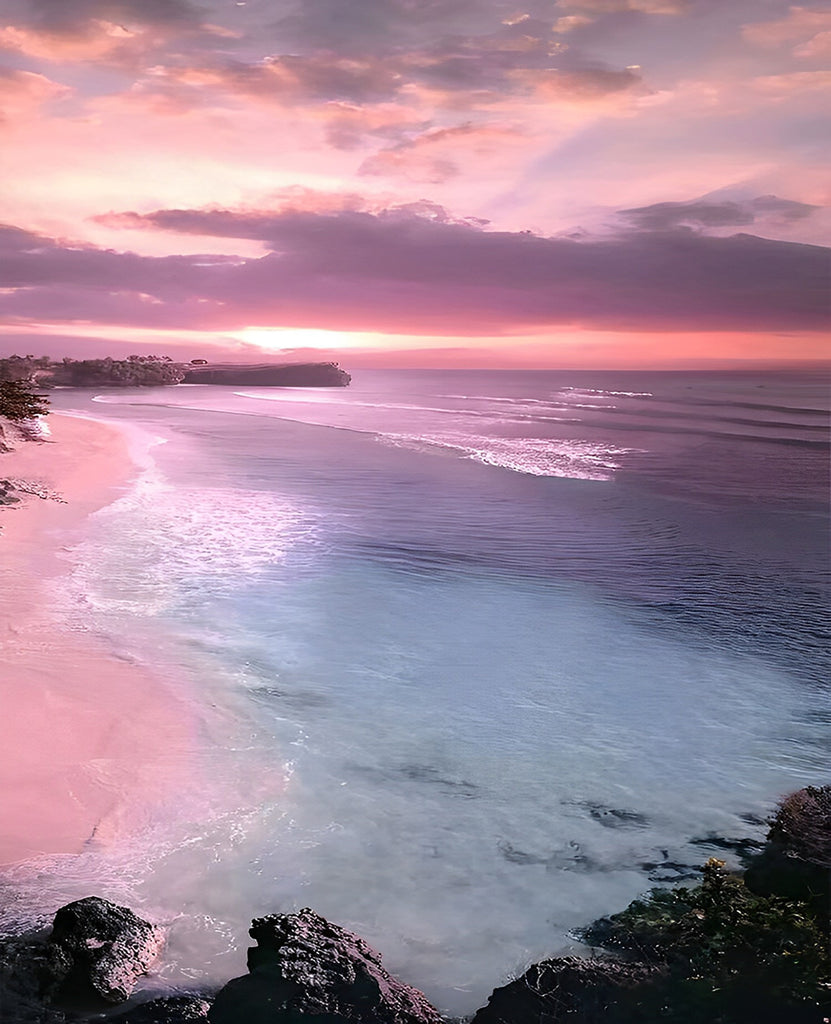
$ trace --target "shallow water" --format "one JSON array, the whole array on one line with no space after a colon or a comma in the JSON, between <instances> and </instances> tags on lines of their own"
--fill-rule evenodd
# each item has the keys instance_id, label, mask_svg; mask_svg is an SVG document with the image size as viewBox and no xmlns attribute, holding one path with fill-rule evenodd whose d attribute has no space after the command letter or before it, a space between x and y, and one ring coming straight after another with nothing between
<instances>
[{"instance_id":1,"label":"shallow water","mask_svg":"<svg viewBox=\"0 0 831 1024\"><path fill-rule=\"evenodd\" d=\"M9 875L12 915L25 916L91 890L130 901L172 922L163 984L223 980L242 972L251 916L308 905L361 933L384 953L386 964L452 1013L471 1012L513 969L573 944L569 930L620 907L655 882L671 881L715 851L693 841L711 835L758 838L775 799L795 787L828 780L827 382L805 375L448 372L362 373L348 390L229 389L193 386L154 392L56 392L54 404L141 428L150 458L133 491L93 517L88 538L72 552L74 588L64 605L126 655L164 665L172 680L183 677L202 732L198 786L149 814L135 838L122 846L23 866Z\"/></svg>"}]
</instances>

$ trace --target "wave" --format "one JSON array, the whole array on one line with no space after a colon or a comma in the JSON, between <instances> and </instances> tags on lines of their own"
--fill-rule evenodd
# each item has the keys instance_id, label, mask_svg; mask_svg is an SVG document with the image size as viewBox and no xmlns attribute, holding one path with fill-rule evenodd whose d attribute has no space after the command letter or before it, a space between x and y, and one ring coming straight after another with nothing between
<instances>
[{"instance_id":1,"label":"wave","mask_svg":"<svg viewBox=\"0 0 831 1024\"><path fill-rule=\"evenodd\" d=\"M480 435L423 434L419 435L386 433L379 435L379 440L390 445L422 451L444 449L480 463L528 475L598 481L609 481L621 466L621 456L640 450L581 440L562 440L543 438L502 438Z\"/></svg>"},{"instance_id":2,"label":"wave","mask_svg":"<svg viewBox=\"0 0 831 1024\"><path fill-rule=\"evenodd\" d=\"M682 398L673 399L680 405L707 406L730 406L767 412L775 412L796 415L818 416L829 417L829 409L812 407L776 404L747 401L738 401L728 398L722 401L710 399Z\"/></svg>"},{"instance_id":3,"label":"wave","mask_svg":"<svg viewBox=\"0 0 831 1024\"><path fill-rule=\"evenodd\" d=\"M654 394L650 392L615 391L611 390L565 386L560 391L588 395L619 397L652 398Z\"/></svg>"},{"instance_id":4,"label":"wave","mask_svg":"<svg viewBox=\"0 0 831 1024\"><path fill-rule=\"evenodd\" d=\"M284 559L293 546L316 536L316 517L271 492L230 488L199 488L176 486L165 479L154 467L143 474L128 494L91 516L92 534L69 553L76 565L72 577L86 603L95 608L151 616L198 601L204 589L213 594L236 587Z\"/></svg>"}]
</instances>

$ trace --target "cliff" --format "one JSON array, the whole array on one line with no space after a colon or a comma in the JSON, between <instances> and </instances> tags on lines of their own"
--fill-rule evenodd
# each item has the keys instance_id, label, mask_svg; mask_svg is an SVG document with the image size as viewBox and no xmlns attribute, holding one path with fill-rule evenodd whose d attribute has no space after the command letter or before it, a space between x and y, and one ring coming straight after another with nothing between
<instances>
[{"instance_id":1,"label":"cliff","mask_svg":"<svg viewBox=\"0 0 831 1024\"><path fill-rule=\"evenodd\" d=\"M279 387L344 387L349 385L351 377L334 362L291 364L264 363L260 364L212 364L208 366L186 367L184 383L238 386Z\"/></svg>"}]
</instances>

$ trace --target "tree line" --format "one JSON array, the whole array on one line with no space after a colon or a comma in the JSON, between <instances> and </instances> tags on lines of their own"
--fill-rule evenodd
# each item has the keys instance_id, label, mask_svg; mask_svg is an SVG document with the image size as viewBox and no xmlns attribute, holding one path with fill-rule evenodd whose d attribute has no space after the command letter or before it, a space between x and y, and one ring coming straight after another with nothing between
<instances>
[{"instance_id":1,"label":"tree line","mask_svg":"<svg viewBox=\"0 0 831 1024\"><path fill-rule=\"evenodd\" d=\"M41 387L60 386L87 387L111 386L123 387L173 385L181 383L185 376L185 367L166 356L152 355L131 355L124 359L115 359L111 357L78 360L67 357L60 360L52 360L47 356L14 355L0 359L0 382L20 381Z\"/></svg>"},{"instance_id":2,"label":"tree line","mask_svg":"<svg viewBox=\"0 0 831 1024\"><path fill-rule=\"evenodd\" d=\"M16 355L0 358L0 418L19 423L48 413L48 398L37 389L59 386L84 387L125 387L171 385L181 383L185 376L185 367L166 356L150 355L131 355L124 359L105 358L77 360L67 357L60 360L53 360L46 356Z\"/></svg>"}]
</instances>

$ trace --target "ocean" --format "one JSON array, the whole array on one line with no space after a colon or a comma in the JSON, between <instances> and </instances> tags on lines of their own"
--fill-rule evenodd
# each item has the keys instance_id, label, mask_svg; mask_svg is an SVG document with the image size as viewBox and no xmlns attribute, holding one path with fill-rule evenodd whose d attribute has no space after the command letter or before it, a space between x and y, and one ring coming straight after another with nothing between
<instances>
[{"instance_id":1,"label":"ocean","mask_svg":"<svg viewBox=\"0 0 831 1024\"><path fill-rule=\"evenodd\" d=\"M242 973L251 917L308 906L357 931L383 953L386 965L449 1013L471 1013L495 987L537 958L579 948L573 930L624 905L651 886L687 880L708 856L725 854L720 840L761 839L775 800L797 787L828 782L831 739L828 518L829 380L817 372L468 371L357 371L349 389L270 389L193 386L149 390L53 392L53 406L127 426L143 471L130 491L92 517L86 538L67 553L73 572L63 602L65 613L108 639L117 655L156 665L188 702L200 726L194 783L150 809L130 842L19 867L10 879L19 905L50 904L95 891L170 921L170 941L157 987L212 985Z\"/></svg>"}]
</instances>

